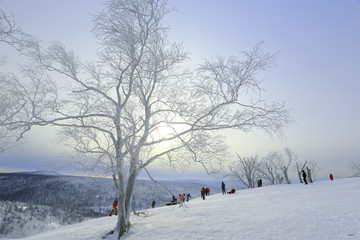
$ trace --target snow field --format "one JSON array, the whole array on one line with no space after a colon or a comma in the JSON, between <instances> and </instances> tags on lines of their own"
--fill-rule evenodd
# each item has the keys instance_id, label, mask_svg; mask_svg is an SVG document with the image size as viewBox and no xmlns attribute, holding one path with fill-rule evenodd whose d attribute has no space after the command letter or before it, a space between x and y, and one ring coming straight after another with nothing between
<instances>
[{"instance_id":1,"label":"snow field","mask_svg":"<svg viewBox=\"0 0 360 240\"><path fill-rule=\"evenodd\" d=\"M132 227L127 235L123 239L130 240L169 239L173 240L194 239L205 239L280 240L303 239L321 240L360 239L360 178L351 178L332 181L322 181L307 185L299 184L267 186L261 188L240 190L232 195L223 195L219 194L208 196L205 201L199 198L191 200L185 209L178 206L168 206L148 210L148 217L131 216ZM51 239L72 240L97 240L113 229L118 219L113 216L93 220L65 227L23 239L30 240L47 240ZM109 235L106 240L114 240L117 236Z\"/></svg>"},{"instance_id":2,"label":"snow field","mask_svg":"<svg viewBox=\"0 0 360 240\"><path fill-rule=\"evenodd\" d=\"M161 208L150 211L151 217L139 220L126 239L148 239L152 235L158 239L256 239L260 240L271 239L360 239L360 178L331 181L324 181L306 185L298 184L269 186L261 188L237 191L234 195L223 195L219 194L208 197L204 201L199 198L189 202L189 208L185 210L177 207Z\"/></svg>"}]
</instances>

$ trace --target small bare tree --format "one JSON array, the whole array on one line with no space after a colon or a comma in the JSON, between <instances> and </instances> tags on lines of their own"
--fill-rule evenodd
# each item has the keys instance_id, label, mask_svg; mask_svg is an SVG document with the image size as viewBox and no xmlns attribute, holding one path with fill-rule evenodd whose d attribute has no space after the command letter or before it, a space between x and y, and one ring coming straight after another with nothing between
<instances>
[{"instance_id":1,"label":"small bare tree","mask_svg":"<svg viewBox=\"0 0 360 240\"><path fill-rule=\"evenodd\" d=\"M279 179L281 182L281 177L279 171L279 163L281 159L281 154L278 152L273 152L271 153L270 153L264 157L263 157L259 167L259 176L273 185L276 184L280 184Z\"/></svg>"},{"instance_id":2,"label":"small bare tree","mask_svg":"<svg viewBox=\"0 0 360 240\"><path fill-rule=\"evenodd\" d=\"M351 164L351 168L353 171L353 175L351 176L356 177L360 177L360 163L358 163L354 161L351 162L352 166Z\"/></svg>"},{"instance_id":3,"label":"small bare tree","mask_svg":"<svg viewBox=\"0 0 360 240\"><path fill-rule=\"evenodd\" d=\"M214 171L221 165L226 151L220 130L229 129L248 131L259 128L269 133L282 134L282 130L291 122L284 102L280 103L270 103L261 98L260 82L256 77L259 73L268 69L274 64L275 55L264 52L259 44L249 51L242 53L240 57L218 57L207 61L192 71L185 71L183 65L189 59L187 53L180 44L168 42L167 29L163 24L163 19L171 10L164 0L107 0L103 11L95 15L93 31L99 43L99 47L97 51L98 61L94 62L83 61L58 41L45 48L41 42L25 34L8 41L0 38L0 42L11 45L29 59L29 64L22 66L22 80L13 73L8 84L16 86L16 97L9 94L1 95L8 101L18 101L22 104L11 105L1 117L0 126L12 131L20 131L20 137L34 126L53 126L59 128L61 141L75 150L69 154L87 170L102 169L105 174L112 175L118 193L119 205L118 223L116 229L119 239L130 227L129 219L135 182L140 172L155 161L166 161L172 165L185 163L190 160L200 164L209 172ZM251 167L247 181L250 187L254 187L254 180L257 167L256 157L241 159L245 164L255 160L255 166ZM7 15L0 15L5 21L0 22L2 26L7 24ZM66 78L66 85L57 80Z\"/></svg>"},{"instance_id":4,"label":"small bare tree","mask_svg":"<svg viewBox=\"0 0 360 240\"><path fill-rule=\"evenodd\" d=\"M288 176L288 171L291 164L297 158L295 153L290 150L290 148L284 148L284 152L274 152L270 153L263 158L261 162L261 166L259 172L262 178L266 180L271 184L280 184L284 183L291 184L290 180Z\"/></svg>"},{"instance_id":5,"label":"small bare tree","mask_svg":"<svg viewBox=\"0 0 360 240\"><path fill-rule=\"evenodd\" d=\"M225 177L229 177L240 182L249 188L254 188L258 175L257 175L260 165L260 164L257 159L257 156L247 157L242 157L238 155L239 160L233 163L229 166L230 173Z\"/></svg>"}]
</instances>

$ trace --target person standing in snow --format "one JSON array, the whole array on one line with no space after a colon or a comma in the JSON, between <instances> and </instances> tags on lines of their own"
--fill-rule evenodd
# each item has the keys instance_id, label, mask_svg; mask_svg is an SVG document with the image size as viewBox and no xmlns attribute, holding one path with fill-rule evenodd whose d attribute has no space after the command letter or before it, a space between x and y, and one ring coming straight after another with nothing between
<instances>
[{"instance_id":1,"label":"person standing in snow","mask_svg":"<svg viewBox=\"0 0 360 240\"><path fill-rule=\"evenodd\" d=\"M156 203L155 200L152 202L152 208L154 208Z\"/></svg>"},{"instance_id":2,"label":"person standing in snow","mask_svg":"<svg viewBox=\"0 0 360 240\"><path fill-rule=\"evenodd\" d=\"M179 204L185 201L185 195L187 194L183 193L185 194L180 195L182 194L179 194Z\"/></svg>"},{"instance_id":3,"label":"person standing in snow","mask_svg":"<svg viewBox=\"0 0 360 240\"><path fill-rule=\"evenodd\" d=\"M223 181L221 185L222 191L223 196L225 194L226 195L225 183Z\"/></svg>"},{"instance_id":4,"label":"person standing in snow","mask_svg":"<svg viewBox=\"0 0 360 240\"><path fill-rule=\"evenodd\" d=\"M191 196L189 192L186 196L186 201L188 202L189 201L191 197Z\"/></svg>"},{"instance_id":5,"label":"person standing in snow","mask_svg":"<svg viewBox=\"0 0 360 240\"><path fill-rule=\"evenodd\" d=\"M210 189L208 188L206 188L206 195L209 196L210 196Z\"/></svg>"},{"instance_id":6,"label":"person standing in snow","mask_svg":"<svg viewBox=\"0 0 360 240\"><path fill-rule=\"evenodd\" d=\"M306 181L307 176L305 171L303 170L302 169L302 173L303 179L305 184L308 184L307 179Z\"/></svg>"},{"instance_id":7,"label":"person standing in snow","mask_svg":"<svg viewBox=\"0 0 360 240\"><path fill-rule=\"evenodd\" d=\"M258 179L257 183L258 187L262 187L262 179Z\"/></svg>"},{"instance_id":8,"label":"person standing in snow","mask_svg":"<svg viewBox=\"0 0 360 240\"><path fill-rule=\"evenodd\" d=\"M201 192L201 196L204 201L205 199L206 189L203 187L202 186Z\"/></svg>"},{"instance_id":9,"label":"person standing in snow","mask_svg":"<svg viewBox=\"0 0 360 240\"><path fill-rule=\"evenodd\" d=\"M112 214L115 210L115 217L117 214L118 209L117 211L118 202L118 198L116 198L113 203L113 210L110 212L109 216L112 216Z\"/></svg>"},{"instance_id":10,"label":"person standing in snow","mask_svg":"<svg viewBox=\"0 0 360 240\"><path fill-rule=\"evenodd\" d=\"M329 176L329 177L331 181L332 181L334 177L333 176L331 172Z\"/></svg>"}]
</instances>

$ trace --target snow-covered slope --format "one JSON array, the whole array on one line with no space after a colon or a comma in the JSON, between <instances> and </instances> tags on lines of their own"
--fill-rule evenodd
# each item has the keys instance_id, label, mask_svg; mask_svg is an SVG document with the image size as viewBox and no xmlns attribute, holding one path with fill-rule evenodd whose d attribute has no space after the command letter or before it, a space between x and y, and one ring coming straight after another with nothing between
<instances>
[{"instance_id":1,"label":"snow-covered slope","mask_svg":"<svg viewBox=\"0 0 360 240\"><path fill-rule=\"evenodd\" d=\"M191 200L186 207L179 208L179 206L150 209L147 217L132 216L131 220L133 225L129 233L124 239L129 240L148 239L170 239L174 240L193 239L249 239L253 240L280 239L286 240L295 239L329 240L336 239L360 239L360 178L354 178L331 181L322 181L307 185L295 184L270 186L261 188L241 190L232 195L224 195L218 194L210 196L206 200L196 199ZM24 239L29 240L69 239L74 240L91 240L100 239L108 232L112 230L116 222L116 217L106 217L93 220L43 233ZM116 236L109 235L106 239L116 239Z\"/></svg>"}]
</instances>

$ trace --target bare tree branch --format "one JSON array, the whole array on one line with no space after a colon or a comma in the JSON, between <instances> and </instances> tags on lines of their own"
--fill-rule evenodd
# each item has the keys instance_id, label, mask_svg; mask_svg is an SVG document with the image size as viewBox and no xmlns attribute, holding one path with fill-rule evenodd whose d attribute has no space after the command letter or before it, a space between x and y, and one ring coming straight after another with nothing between
<instances>
[{"instance_id":1,"label":"bare tree branch","mask_svg":"<svg viewBox=\"0 0 360 240\"><path fill-rule=\"evenodd\" d=\"M21 67L21 77L16 74L1 74L0 80L5 90L0 92L0 98L7 104L1 104L0 128L5 134L17 132L20 138L34 126L52 126L60 129L59 136L63 143L73 148L73 152L67 153L85 169L100 170L112 175L118 194L120 212L116 229L119 238L127 231L130 225L129 218L135 181L141 170L156 161L164 161L173 166L187 167L193 163L202 165L208 173L216 173L222 168L228 155L221 130L230 129L245 131L261 129L270 134L283 135L283 130L291 121L285 102L271 102L261 97L261 82L257 77L260 73L269 69L275 64L276 54L263 52L260 43L248 51L242 52L239 56L219 57L206 61L196 69L184 70L183 64L189 61L189 53L183 50L182 44L170 42L167 37L167 27L163 26L164 16L174 9L168 7L165 0L138 1L134 0L107 0L104 11L98 13L94 18L94 32L99 44L97 52L98 60L94 62L84 61L61 43L56 42L47 47L41 42L17 29L12 17L0 12L0 43L8 44L18 51L27 63ZM254 188L258 165L256 157L243 158L239 157L239 164L245 172L244 183ZM235 168L231 168L234 175L238 174ZM65 79L66 83L58 80Z\"/></svg>"},{"instance_id":2,"label":"bare tree branch","mask_svg":"<svg viewBox=\"0 0 360 240\"><path fill-rule=\"evenodd\" d=\"M351 162L352 165L353 175L351 176L356 177L360 177L360 163L357 163L354 161Z\"/></svg>"}]
</instances>

